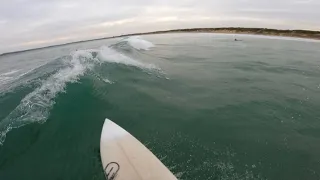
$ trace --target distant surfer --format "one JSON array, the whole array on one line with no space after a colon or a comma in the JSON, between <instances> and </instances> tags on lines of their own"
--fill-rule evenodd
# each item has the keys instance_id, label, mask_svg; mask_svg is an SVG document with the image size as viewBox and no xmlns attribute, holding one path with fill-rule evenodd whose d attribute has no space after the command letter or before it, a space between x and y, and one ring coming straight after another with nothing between
<instances>
[{"instance_id":1,"label":"distant surfer","mask_svg":"<svg viewBox=\"0 0 320 180\"><path fill-rule=\"evenodd\" d=\"M234 41L241 41L243 40L234 39Z\"/></svg>"}]
</instances>

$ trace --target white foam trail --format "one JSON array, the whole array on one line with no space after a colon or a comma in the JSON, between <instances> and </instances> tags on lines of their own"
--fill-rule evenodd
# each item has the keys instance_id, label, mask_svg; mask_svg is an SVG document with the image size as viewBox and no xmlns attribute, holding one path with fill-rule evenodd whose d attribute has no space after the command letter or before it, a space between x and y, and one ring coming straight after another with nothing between
<instances>
[{"instance_id":1,"label":"white foam trail","mask_svg":"<svg viewBox=\"0 0 320 180\"><path fill-rule=\"evenodd\" d=\"M129 45L138 50L148 50L153 47L154 47L154 44L150 42L145 40L138 36L132 36L134 37L130 37L123 40L124 41L128 42Z\"/></svg>"},{"instance_id":2,"label":"white foam trail","mask_svg":"<svg viewBox=\"0 0 320 180\"><path fill-rule=\"evenodd\" d=\"M8 72L1 74L0 75L1 76L8 76L16 73L22 70L18 69L18 70L15 69L13 70L12 70Z\"/></svg>"},{"instance_id":3,"label":"white foam trail","mask_svg":"<svg viewBox=\"0 0 320 180\"><path fill-rule=\"evenodd\" d=\"M99 60L103 61L104 62L114 63L127 65L128 66L133 66L138 67L144 69L158 69L155 65L151 64L145 64L141 62L137 61L122 54L108 47L102 46L97 56Z\"/></svg>"},{"instance_id":4,"label":"white foam trail","mask_svg":"<svg viewBox=\"0 0 320 180\"><path fill-rule=\"evenodd\" d=\"M0 82L5 82L10 80L11 79L13 78L11 77L1 77L0 75Z\"/></svg>"},{"instance_id":5,"label":"white foam trail","mask_svg":"<svg viewBox=\"0 0 320 180\"><path fill-rule=\"evenodd\" d=\"M26 72L22 72L26 70L23 69L17 70L16 69L14 73L10 73L10 75L13 74L15 74L15 76L1 76L0 74L0 96L10 92L15 88L18 86L22 86L25 84L23 83L28 83L28 79L27 81L20 81L20 83L14 84L10 84L9 86L5 86L3 85L8 85L9 83L16 82L22 77L25 75L30 73L36 69L42 66L43 65L27 70ZM17 73L18 72L20 73Z\"/></svg>"},{"instance_id":6,"label":"white foam trail","mask_svg":"<svg viewBox=\"0 0 320 180\"><path fill-rule=\"evenodd\" d=\"M68 66L65 68L60 70L56 73L43 82L41 86L26 96L22 100L18 106L3 120L0 123L0 143L1 145L4 141L7 133L13 128L17 128L25 125L31 123L37 122L42 123L46 121L49 115L50 110L54 104L54 99L59 92L63 92L68 82L74 82L78 80L79 76L83 75L87 69L92 67L92 63L88 62L88 58L92 58L91 53L86 51L78 51L74 53L73 52L71 61L68 62Z\"/></svg>"},{"instance_id":7,"label":"white foam trail","mask_svg":"<svg viewBox=\"0 0 320 180\"><path fill-rule=\"evenodd\" d=\"M0 85L4 85L2 84L5 83L11 80L15 79L16 78L10 75L13 75L17 73L17 72L21 71L20 69L16 70L15 68L14 70L12 70L8 72L0 74Z\"/></svg>"},{"instance_id":8,"label":"white foam trail","mask_svg":"<svg viewBox=\"0 0 320 180\"><path fill-rule=\"evenodd\" d=\"M145 64L128 57L108 47L103 47L98 50L93 49L91 50L81 50L71 53L71 60L66 59L65 64L66 67L60 70L41 83L41 86L37 88L32 92L23 98L18 106L4 119L0 123L0 145L2 145L8 132L14 128L18 128L25 125L36 122L43 123L47 120L51 109L55 103L54 99L59 93L64 92L67 83L76 82L88 69L92 69L97 64L101 64L105 62L123 64L129 66L134 66L143 69L159 69L151 64ZM114 83L107 79L103 79L105 83ZM94 53L98 57L92 57Z\"/></svg>"},{"instance_id":9,"label":"white foam trail","mask_svg":"<svg viewBox=\"0 0 320 180\"><path fill-rule=\"evenodd\" d=\"M106 79L103 79L103 81L109 84L113 84L113 82L108 79L104 78Z\"/></svg>"}]
</instances>

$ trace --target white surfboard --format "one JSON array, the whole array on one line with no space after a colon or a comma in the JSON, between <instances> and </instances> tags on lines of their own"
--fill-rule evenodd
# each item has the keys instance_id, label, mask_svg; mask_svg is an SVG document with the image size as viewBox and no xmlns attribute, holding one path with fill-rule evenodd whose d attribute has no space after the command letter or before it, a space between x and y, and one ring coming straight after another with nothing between
<instances>
[{"instance_id":1,"label":"white surfboard","mask_svg":"<svg viewBox=\"0 0 320 180\"><path fill-rule=\"evenodd\" d=\"M158 158L141 143L129 133L110 120L106 119L103 127L101 136L100 147L101 158L105 174L107 180L178 180L161 162Z\"/></svg>"}]
</instances>

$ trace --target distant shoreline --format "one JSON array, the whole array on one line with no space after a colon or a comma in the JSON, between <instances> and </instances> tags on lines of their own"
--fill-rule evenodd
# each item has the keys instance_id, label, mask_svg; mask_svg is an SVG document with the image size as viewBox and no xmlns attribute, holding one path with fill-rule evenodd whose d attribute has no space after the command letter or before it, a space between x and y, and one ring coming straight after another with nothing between
<instances>
[{"instance_id":1,"label":"distant shoreline","mask_svg":"<svg viewBox=\"0 0 320 180\"><path fill-rule=\"evenodd\" d=\"M275 36L286 37L301 38L317 40L320 40L320 31L302 30L281 30L277 29L259 28L251 28L231 27L227 27L225 28L199 28L183 29L179 29L160 31L137 33L128 34L116 36L101 38L89 40L72 42L63 44L49 46L37 48L18 51L13 52L9 52L1 54L0 55L1 56L17 53L25 52L29 51L36 50L53 47L72 44L92 41L99 40L116 38L123 37L142 35L162 34L173 33L210 33L233 34L245 34L256 35Z\"/></svg>"},{"instance_id":2,"label":"distant shoreline","mask_svg":"<svg viewBox=\"0 0 320 180\"><path fill-rule=\"evenodd\" d=\"M238 28L240 27L235 28L231 27L232 28L202 28L182 29L168 30L164 31L160 31L141 33L137 33L118 36L114 36L115 38L118 37L122 37L136 35L145 35L156 34L175 33L213 33L234 34L244 34L259 35L274 36L289 37L302 38L309 39L320 40L320 31L298 30L280 30L276 29L258 28Z\"/></svg>"}]
</instances>

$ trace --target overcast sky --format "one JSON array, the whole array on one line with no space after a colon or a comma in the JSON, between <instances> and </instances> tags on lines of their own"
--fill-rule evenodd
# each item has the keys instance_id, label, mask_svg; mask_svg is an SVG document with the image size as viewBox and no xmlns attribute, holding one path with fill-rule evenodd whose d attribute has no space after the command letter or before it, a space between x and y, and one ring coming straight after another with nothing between
<instances>
[{"instance_id":1,"label":"overcast sky","mask_svg":"<svg viewBox=\"0 0 320 180\"><path fill-rule=\"evenodd\" d=\"M286 29L301 29L320 30L320 0L0 0L0 53L10 51L39 47L81 40L138 32L142 32L180 28L207 27L224 27L229 26L277 28Z\"/></svg>"}]
</instances>

